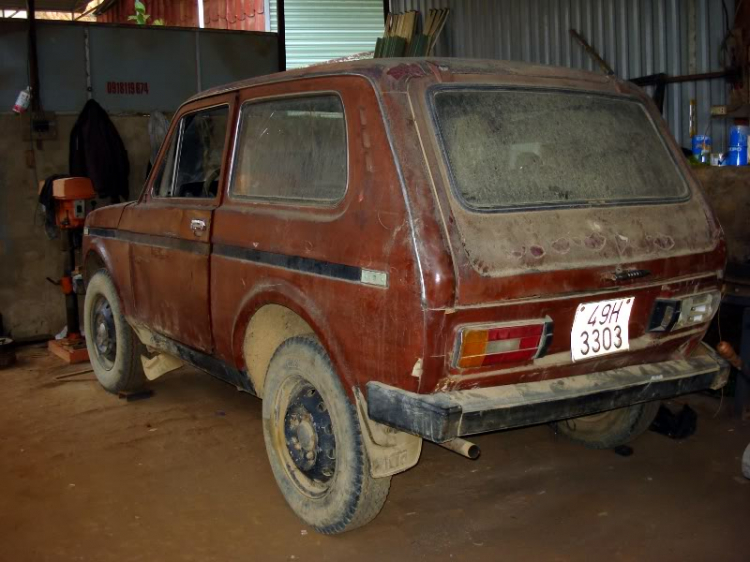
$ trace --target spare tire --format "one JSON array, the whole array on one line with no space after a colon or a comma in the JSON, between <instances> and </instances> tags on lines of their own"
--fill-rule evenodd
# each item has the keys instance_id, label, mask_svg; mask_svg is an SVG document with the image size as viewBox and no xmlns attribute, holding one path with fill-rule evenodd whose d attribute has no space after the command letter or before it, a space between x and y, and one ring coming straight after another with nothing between
<instances>
[{"instance_id":1,"label":"spare tire","mask_svg":"<svg viewBox=\"0 0 750 562\"><path fill-rule=\"evenodd\" d=\"M655 418L660 406L660 401L655 401L635 405L591 415L559 421L552 424L555 431L574 441L582 444L587 447L597 449L604 449L613 448L630 442L647 430Z\"/></svg>"}]
</instances>

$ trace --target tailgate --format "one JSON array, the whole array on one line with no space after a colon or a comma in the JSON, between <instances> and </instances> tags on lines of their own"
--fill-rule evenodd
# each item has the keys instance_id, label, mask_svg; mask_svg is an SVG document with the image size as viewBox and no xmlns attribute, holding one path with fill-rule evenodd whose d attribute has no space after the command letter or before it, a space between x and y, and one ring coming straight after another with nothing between
<instances>
[{"instance_id":1,"label":"tailgate","mask_svg":"<svg viewBox=\"0 0 750 562\"><path fill-rule=\"evenodd\" d=\"M705 265L698 260L670 268L668 260L711 252L719 243L719 229L683 160L656 126L660 116L652 116L641 101L631 96L528 88L453 86L438 88L432 95L432 112L445 159L451 209L456 221L448 221L457 232L461 247L453 250L471 267L460 270L458 305L474 305L502 296L517 298L553 293L568 293L611 287L607 282L627 270L642 270L638 274L653 280L706 272ZM508 278L517 286L509 292ZM554 283L544 283L554 274Z\"/></svg>"},{"instance_id":2,"label":"tailgate","mask_svg":"<svg viewBox=\"0 0 750 562\"><path fill-rule=\"evenodd\" d=\"M664 134L664 123L638 97L543 89L453 85L434 88L429 99L435 130L444 156L446 193L451 213L446 219L457 274L454 315L446 324L449 356L463 325L475 323L517 323L546 320L555 333L546 358L524 365L508 365L518 376L505 377L507 381L557 377L667 359L687 351L686 341L694 344L706 329L710 314L690 324L652 330L656 300L679 299L696 293L713 292L708 300L715 301L725 259L720 229L673 141ZM617 353L572 365L571 335L577 311L620 305L632 306L628 321L618 329L630 327L628 344ZM449 372L483 386L482 373L493 369L463 370L452 361ZM513 339L514 330L506 330L495 337ZM521 347L531 340L518 337ZM512 349L505 342L496 349Z\"/></svg>"}]
</instances>

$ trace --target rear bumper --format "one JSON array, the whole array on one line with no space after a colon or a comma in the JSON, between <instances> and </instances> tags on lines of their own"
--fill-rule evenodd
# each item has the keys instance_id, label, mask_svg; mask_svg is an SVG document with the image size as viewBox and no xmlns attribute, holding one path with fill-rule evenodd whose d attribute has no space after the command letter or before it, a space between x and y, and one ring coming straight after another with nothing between
<instances>
[{"instance_id":1,"label":"rear bumper","mask_svg":"<svg viewBox=\"0 0 750 562\"><path fill-rule=\"evenodd\" d=\"M603 372L558 379L487 388L420 395L376 382L367 383L367 401L369 417L375 421L438 443L459 437L583 416L639 403L668 398L710 388L717 389L726 384L730 366L705 344L701 344L695 354L688 359L633 366Z\"/></svg>"}]
</instances>

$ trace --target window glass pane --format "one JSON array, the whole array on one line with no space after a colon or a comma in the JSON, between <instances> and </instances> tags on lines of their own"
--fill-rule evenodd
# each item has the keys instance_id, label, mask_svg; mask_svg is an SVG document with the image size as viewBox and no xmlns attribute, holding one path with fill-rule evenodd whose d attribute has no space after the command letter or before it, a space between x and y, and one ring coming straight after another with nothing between
<instances>
[{"instance_id":1,"label":"window glass pane","mask_svg":"<svg viewBox=\"0 0 750 562\"><path fill-rule=\"evenodd\" d=\"M482 211L510 207L649 201L680 198L688 195L687 187L672 157L642 105L634 100L573 92L487 89L451 89L438 92L434 98L435 113L456 190L468 206Z\"/></svg>"},{"instance_id":2,"label":"window glass pane","mask_svg":"<svg viewBox=\"0 0 750 562\"><path fill-rule=\"evenodd\" d=\"M241 125L231 190L233 195L273 199L287 199L323 203L338 201L345 193L347 181L346 127L343 107L337 95L326 95L252 103L244 106L241 113Z\"/></svg>"},{"instance_id":3,"label":"window glass pane","mask_svg":"<svg viewBox=\"0 0 750 562\"><path fill-rule=\"evenodd\" d=\"M182 118L180 125L180 149L175 156L175 141L173 140L163 168L155 183L155 195L162 197L201 197L212 198L217 195L225 141L229 107L227 105L189 114ZM174 172L175 181L171 181ZM175 157L178 159L175 167Z\"/></svg>"},{"instance_id":4,"label":"window glass pane","mask_svg":"<svg viewBox=\"0 0 750 562\"><path fill-rule=\"evenodd\" d=\"M179 127L172 135L169 141L169 147L161 166L157 176L155 178L153 185L153 192L155 197L167 197L171 195L175 155L175 149L177 144L177 140L179 136Z\"/></svg>"}]
</instances>

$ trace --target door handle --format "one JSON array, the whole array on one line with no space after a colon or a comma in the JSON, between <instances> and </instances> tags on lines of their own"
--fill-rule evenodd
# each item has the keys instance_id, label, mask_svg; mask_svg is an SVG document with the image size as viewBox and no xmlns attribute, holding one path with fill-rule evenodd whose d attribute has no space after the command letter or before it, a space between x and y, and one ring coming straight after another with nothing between
<instances>
[{"instance_id":1,"label":"door handle","mask_svg":"<svg viewBox=\"0 0 750 562\"><path fill-rule=\"evenodd\" d=\"M206 230L206 221L199 219L192 219L190 223L190 229L194 232L195 236L200 236L202 232Z\"/></svg>"}]
</instances>

